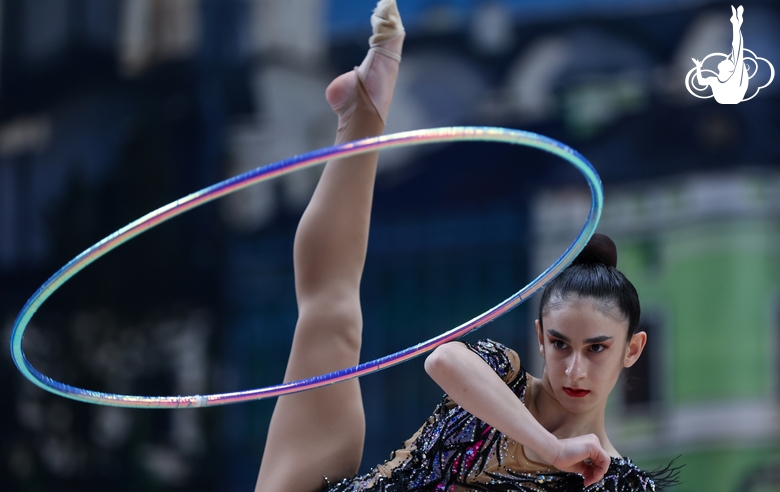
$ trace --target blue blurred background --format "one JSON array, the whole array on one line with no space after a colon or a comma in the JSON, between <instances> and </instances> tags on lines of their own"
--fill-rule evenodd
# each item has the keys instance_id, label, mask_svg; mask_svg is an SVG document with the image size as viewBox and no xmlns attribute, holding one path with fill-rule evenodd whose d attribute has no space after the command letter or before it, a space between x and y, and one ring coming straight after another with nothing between
<instances>
[{"instance_id":1,"label":"blue blurred background","mask_svg":"<svg viewBox=\"0 0 780 492\"><path fill-rule=\"evenodd\" d=\"M730 4L704 0L398 0L409 36L387 132L448 125L495 125L532 130L569 143L594 163L606 187L606 207L600 229L618 242L621 267L636 284L643 302L643 325L651 338L644 358L618 385L609 406L608 428L617 449L648 469L682 456L681 491L780 491L780 120L780 81L776 80L753 99L730 107L692 97L683 84L694 58L731 50ZM0 319L4 348L0 360L0 482L4 491L252 490L274 401L200 410L144 411L91 406L50 395L20 377L10 358L8 340L15 315L40 284L75 255L128 222L186 194L243 171L332 143L336 123L323 94L331 78L359 63L366 52L371 0L3 0L0 45ZM259 185L189 213L137 239L93 265L56 293L34 318L23 345L32 363L46 374L72 385L113 392L157 395L226 392L281 382L295 319L291 247L295 226L319 176L316 168ZM520 289L563 252L584 220L590 196L581 177L557 159L529 149L475 143L394 150L382 155L364 285L364 361L400 350L472 318ZM364 469L381 462L420 426L442 395L416 360L362 380L368 424ZM780 68L780 4L759 0L744 4L744 45ZM534 375L542 371L532 340L533 301L469 337L491 337L517 349ZM769 81L764 65L750 84Z\"/></svg>"}]
</instances>

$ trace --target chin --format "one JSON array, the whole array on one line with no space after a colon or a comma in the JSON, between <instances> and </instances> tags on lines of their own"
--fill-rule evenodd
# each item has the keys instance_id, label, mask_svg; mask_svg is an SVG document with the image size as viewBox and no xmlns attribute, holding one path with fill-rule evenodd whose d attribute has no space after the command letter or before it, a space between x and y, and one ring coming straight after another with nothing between
<instances>
[{"instance_id":1,"label":"chin","mask_svg":"<svg viewBox=\"0 0 780 492\"><path fill-rule=\"evenodd\" d=\"M587 413L593 409L593 405L589 405L584 403L574 403L568 402L565 404L563 404L564 408L571 414L582 414Z\"/></svg>"},{"instance_id":2,"label":"chin","mask_svg":"<svg viewBox=\"0 0 780 492\"><path fill-rule=\"evenodd\" d=\"M559 403L569 412L575 414L580 414L589 412L600 405L596 397L591 391L587 396L580 398L571 397L562 390L557 394Z\"/></svg>"}]
</instances>

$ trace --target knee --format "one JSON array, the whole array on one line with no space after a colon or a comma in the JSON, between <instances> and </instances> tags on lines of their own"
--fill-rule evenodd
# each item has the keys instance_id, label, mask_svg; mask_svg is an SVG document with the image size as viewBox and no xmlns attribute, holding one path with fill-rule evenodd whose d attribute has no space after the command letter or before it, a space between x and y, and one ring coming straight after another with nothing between
<instances>
[{"instance_id":1,"label":"knee","mask_svg":"<svg viewBox=\"0 0 780 492\"><path fill-rule=\"evenodd\" d=\"M301 332L301 334L316 338L320 338L330 346L338 347L350 352L359 351L362 343L362 315L359 303L348 300L332 299L318 302L313 302L300 306L299 318L296 333Z\"/></svg>"}]
</instances>

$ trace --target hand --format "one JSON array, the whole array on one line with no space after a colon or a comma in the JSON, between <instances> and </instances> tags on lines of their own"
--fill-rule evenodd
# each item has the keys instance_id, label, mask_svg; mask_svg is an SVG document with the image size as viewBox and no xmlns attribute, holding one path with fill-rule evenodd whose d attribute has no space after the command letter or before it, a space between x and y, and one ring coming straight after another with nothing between
<instances>
[{"instance_id":1,"label":"hand","mask_svg":"<svg viewBox=\"0 0 780 492\"><path fill-rule=\"evenodd\" d=\"M692 58L692 60L695 64L697 68L700 68L702 64L702 62L694 58Z\"/></svg>"},{"instance_id":2,"label":"hand","mask_svg":"<svg viewBox=\"0 0 780 492\"><path fill-rule=\"evenodd\" d=\"M561 447L557 457L551 464L560 470L579 474L583 476L585 487L589 486L601 480L607 471L611 462L611 458L602 447L597 437L593 433L583 436L559 440Z\"/></svg>"}]
</instances>

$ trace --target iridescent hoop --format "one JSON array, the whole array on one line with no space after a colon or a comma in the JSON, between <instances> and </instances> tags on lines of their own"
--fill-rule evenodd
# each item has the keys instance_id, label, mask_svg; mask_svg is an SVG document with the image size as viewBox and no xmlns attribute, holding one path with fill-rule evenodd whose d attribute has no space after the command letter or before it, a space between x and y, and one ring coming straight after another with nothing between
<instances>
[{"instance_id":1,"label":"iridescent hoop","mask_svg":"<svg viewBox=\"0 0 780 492\"><path fill-rule=\"evenodd\" d=\"M419 356L442 344L456 339L496 319L516 307L542 288L568 265L584 247L596 228L603 207L603 191L599 176L588 161L576 151L558 141L529 132L502 128L482 127L452 127L411 131L366 139L314 151L271 164L223 181L155 210L115 232L83 252L48 279L27 302L16 319L11 335L11 351L14 362L23 375L39 387L58 395L83 402L122 407L145 408L178 408L216 406L285 395L336 383L382 370ZM561 157L575 166L584 176L590 188L592 197L590 212L579 235L558 260L524 288L491 309L453 329L419 344L393 354L343 370L307 379L256 389L231 393L204 395L151 397L103 393L70 386L42 374L29 363L22 349L23 336L30 319L46 299L69 279L92 262L125 242L159 224L200 205L257 183L333 159L394 147L459 141L484 141L516 144L537 148Z\"/></svg>"}]
</instances>

